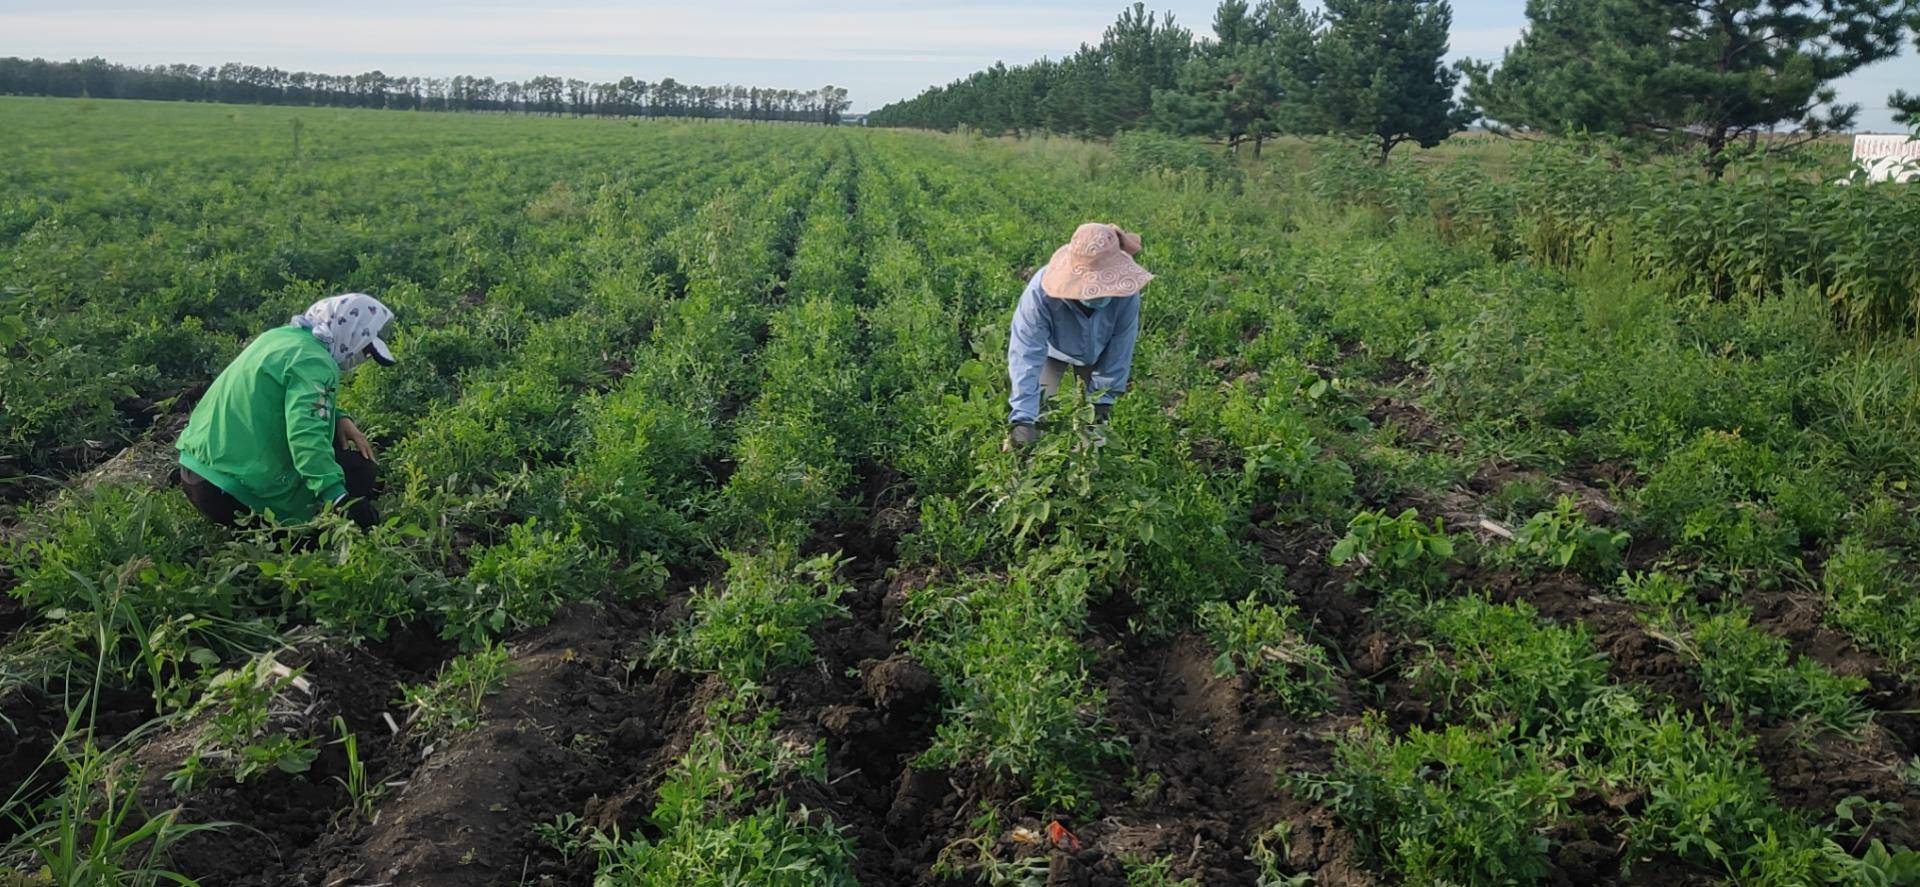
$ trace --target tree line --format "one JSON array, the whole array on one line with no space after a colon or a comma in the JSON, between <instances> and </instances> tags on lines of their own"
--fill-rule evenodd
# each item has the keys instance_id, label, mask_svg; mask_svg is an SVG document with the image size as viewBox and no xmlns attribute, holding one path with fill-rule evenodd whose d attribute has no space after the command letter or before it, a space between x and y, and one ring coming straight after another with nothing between
<instances>
[{"instance_id":1,"label":"tree line","mask_svg":"<svg viewBox=\"0 0 1920 887\"><path fill-rule=\"evenodd\" d=\"M463 75L442 78L390 76L379 71L350 75L323 74L236 63L211 66L180 64L133 67L94 58L64 62L0 57L0 94L346 107L428 111L481 111L635 117L693 117L838 124L849 105L847 89L831 86L808 90L683 84L670 77L654 82L625 77L616 82L596 82L542 75L521 82Z\"/></svg>"},{"instance_id":2,"label":"tree line","mask_svg":"<svg viewBox=\"0 0 1920 887\"><path fill-rule=\"evenodd\" d=\"M1499 63L1446 63L1453 12L1447 0L1325 0L1320 11L1307 11L1298 0L1223 0L1215 13L1212 39L1197 39L1173 19L1134 3L1103 35L1065 58L1014 66L1000 64L871 113L870 124L949 130L965 126L991 134L1042 132L1101 138L1139 127L1210 137L1235 148L1286 134L1337 134L1371 139L1382 163L1406 141L1430 146L1480 119L1494 129L1543 134L1602 134L1642 139L1676 149L1703 148L1709 169L1720 170L1724 150L1741 139L1789 130L1803 140L1853 125L1860 108L1837 101L1832 83L1864 66L1892 57L1920 27L1920 0L1528 0L1528 27ZM1920 97L1902 93L1888 100L1905 121L1920 124Z\"/></svg>"}]
</instances>

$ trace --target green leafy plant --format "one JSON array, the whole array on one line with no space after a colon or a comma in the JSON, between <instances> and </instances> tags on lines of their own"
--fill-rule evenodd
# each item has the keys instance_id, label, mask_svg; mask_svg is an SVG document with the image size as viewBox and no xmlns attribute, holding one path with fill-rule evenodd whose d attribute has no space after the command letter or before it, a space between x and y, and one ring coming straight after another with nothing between
<instances>
[{"instance_id":1,"label":"green leafy plant","mask_svg":"<svg viewBox=\"0 0 1920 887\"><path fill-rule=\"evenodd\" d=\"M219 557L236 570L254 569L259 574L263 593L283 612L303 613L323 627L338 631L350 638L384 639L394 626L416 617L427 603L441 598L450 584L444 575L432 567L419 545L426 533L413 528L388 523L364 532L337 516L324 519L315 544L297 544L291 539L263 530L231 541Z\"/></svg>"},{"instance_id":2,"label":"green leafy plant","mask_svg":"<svg viewBox=\"0 0 1920 887\"><path fill-rule=\"evenodd\" d=\"M535 823L532 829L535 839L565 857L572 857L585 849L592 834L591 830L584 826L579 815L569 811L558 814L552 821Z\"/></svg>"},{"instance_id":3,"label":"green leafy plant","mask_svg":"<svg viewBox=\"0 0 1920 887\"><path fill-rule=\"evenodd\" d=\"M842 561L832 556L818 556L796 563L790 554L772 552L756 555L732 554L724 583L703 590L693 598L690 617L672 634L658 639L649 658L671 667L716 673L735 686L761 683L773 670L806 663L813 658L812 632L825 619L848 612L838 601L848 588L835 577Z\"/></svg>"},{"instance_id":4,"label":"green leafy plant","mask_svg":"<svg viewBox=\"0 0 1920 887\"><path fill-rule=\"evenodd\" d=\"M852 887L851 843L833 823L816 824L811 810L790 807L784 797L766 806L753 806L752 801L762 790L789 777L821 781L825 773L825 748L819 744L808 746L785 741L772 731L778 712L767 710L754 714L740 696L708 708L709 724L668 774L649 819L658 837L596 833L588 844L600 859L595 885L690 884L749 884Z\"/></svg>"},{"instance_id":5,"label":"green leafy plant","mask_svg":"<svg viewBox=\"0 0 1920 887\"><path fill-rule=\"evenodd\" d=\"M1335 566L1358 564L1362 581L1377 588L1402 587L1417 590L1435 590L1444 579L1443 568L1455 558L1456 548L1438 517L1429 525L1423 522L1415 510L1407 509L1390 518L1380 511L1363 511L1350 521L1347 532L1329 552L1328 561Z\"/></svg>"},{"instance_id":6,"label":"green leafy plant","mask_svg":"<svg viewBox=\"0 0 1920 887\"><path fill-rule=\"evenodd\" d=\"M1244 669L1254 675L1260 687L1280 700L1293 713L1308 716L1324 711L1328 704L1333 675L1324 649L1304 638L1296 626L1299 615L1296 606L1273 606L1252 596L1234 603L1214 602L1203 605L1199 615L1199 626L1220 653L1214 664L1216 673L1226 677Z\"/></svg>"},{"instance_id":7,"label":"green leafy plant","mask_svg":"<svg viewBox=\"0 0 1920 887\"><path fill-rule=\"evenodd\" d=\"M424 744L433 745L475 728L479 725L486 696L500 688L513 670L510 660L511 649L497 642L489 641L471 652L457 657L442 667L432 683L402 687L402 704L409 710L408 725Z\"/></svg>"},{"instance_id":8,"label":"green leafy plant","mask_svg":"<svg viewBox=\"0 0 1920 887\"><path fill-rule=\"evenodd\" d=\"M1088 653L1075 638L1085 619L1087 590L1092 577L1086 563L1068 551L1049 551L1010 576L978 579L959 587L932 586L914 594L907 609L918 633L908 648L940 681L946 709L932 744L918 761L931 766L977 765L1029 787L1035 800L1065 809L1077 809L1091 801L1087 772L1100 761L1123 754L1126 747L1103 721L1104 693L1088 684Z\"/></svg>"},{"instance_id":9,"label":"green leafy plant","mask_svg":"<svg viewBox=\"0 0 1920 887\"><path fill-rule=\"evenodd\" d=\"M1546 829L1565 813L1574 788L1570 777L1533 747L1513 740L1511 732L1497 727L1487 733L1455 725L1437 733L1415 727L1403 737L1394 737L1378 714L1346 734L1337 748L1333 771L1323 775L1307 774L1293 780L1308 796L1330 803L1344 819L1361 827L1363 845L1389 869L1412 882L1502 883L1530 881L1548 873Z\"/></svg>"},{"instance_id":10,"label":"green leafy plant","mask_svg":"<svg viewBox=\"0 0 1920 887\"><path fill-rule=\"evenodd\" d=\"M1702 688L1711 696L1733 703L1748 712L1799 718L1826 729L1850 733L1862 726L1868 715L1859 699L1869 686L1864 677L1838 675L1816 660L1793 654L1786 640L1752 626L1744 610L1729 610L1695 620L1688 637L1697 650Z\"/></svg>"},{"instance_id":11,"label":"green leafy plant","mask_svg":"<svg viewBox=\"0 0 1920 887\"><path fill-rule=\"evenodd\" d=\"M1817 540L1830 533L1845 503L1816 473L1770 447L1734 433L1704 432L1654 471L1636 498L1643 516L1652 528L1694 550L1719 559L1728 566L1744 568L1779 566L1801 543Z\"/></svg>"},{"instance_id":12,"label":"green leafy plant","mask_svg":"<svg viewBox=\"0 0 1920 887\"><path fill-rule=\"evenodd\" d=\"M492 638L546 623L565 601L589 599L608 590L617 575L607 554L584 541L577 525L563 533L540 525L537 519L511 526L503 543L468 552L473 561L465 574L436 606L442 622L441 635L470 649Z\"/></svg>"},{"instance_id":13,"label":"green leafy plant","mask_svg":"<svg viewBox=\"0 0 1920 887\"><path fill-rule=\"evenodd\" d=\"M1878 548L1857 537L1847 537L1836 547L1825 564L1822 582L1827 601L1826 619L1866 645L1911 670L1920 668L1920 598L1913 593L1916 586L1910 568L1890 550Z\"/></svg>"},{"instance_id":14,"label":"green leafy plant","mask_svg":"<svg viewBox=\"0 0 1920 887\"><path fill-rule=\"evenodd\" d=\"M1624 552L1631 539L1628 533L1592 525L1570 497L1563 496L1558 498L1552 510L1537 513L1516 530L1507 557L1520 564L1552 570L1568 570L1598 580L1607 579L1618 572Z\"/></svg>"},{"instance_id":15,"label":"green leafy plant","mask_svg":"<svg viewBox=\"0 0 1920 887\"><path fill-rule=\"evenodd\" d=\"M186 718L198 730L192 748L179 768L168 775L173 790L181 795L192 791L209 772L227 773L238 783L266 772L305 773L319 753L312 737L295 735L275 726L275 720L283 720L300 709L284 696L300 679L299 671L281 667L270 654L214 676Z\"/></svg>"}]
</instances>

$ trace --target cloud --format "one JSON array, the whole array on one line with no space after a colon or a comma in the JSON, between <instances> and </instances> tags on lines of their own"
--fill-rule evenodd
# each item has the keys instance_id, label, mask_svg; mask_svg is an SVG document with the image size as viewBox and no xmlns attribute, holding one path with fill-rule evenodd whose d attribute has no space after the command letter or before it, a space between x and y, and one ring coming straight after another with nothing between
<instances>
[{"instance_id":1,"label":"cloud","mask_svg":"<svg viewBox=\"0 0 1920 887\"><path fill-rule=\"evenodd\" d=\"M1029 57L1073 47L1088 36L1083 13L1069 8L1039 6L1014 17L1022 26L1005 27L1012 8L953 6L917 9L846 4L822 7L734 0L698 6L677 3L665 8L584 5L554 8L498 7L478 16L453 8L280 9L246 8L129 9L105 15L97 8L70 7L0 12L0 31L11 35L9 52L52 55L99 54L107 56L162 47L181 56L242 51L251 57L278 52L334 49L344 54L427 55L456 51L464 54L678 56L835 61Z\"/></svg>"}]
</instances>

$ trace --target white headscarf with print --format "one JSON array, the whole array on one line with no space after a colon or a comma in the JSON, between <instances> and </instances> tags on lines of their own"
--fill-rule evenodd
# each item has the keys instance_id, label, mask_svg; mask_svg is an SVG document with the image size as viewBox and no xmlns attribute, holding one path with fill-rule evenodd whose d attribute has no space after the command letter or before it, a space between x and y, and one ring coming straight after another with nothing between
<instances>
[{"instance_id":1,"label":"white headscarf with print","mask_svg":"<svg viewBox=\"0 0 1920 887\"><path fill-rule=\"evenodd\" d=\"M367 358L367 346L373 345L375 359L384 364L393 363L392 353L379 335L394 316L392 311L374 297L360 293L350 293L327 298L315 303L304 313L290 318L292 324L309 330L320 341L326 345L343 372L351 370Z\"/></svg>"}]
</instances>

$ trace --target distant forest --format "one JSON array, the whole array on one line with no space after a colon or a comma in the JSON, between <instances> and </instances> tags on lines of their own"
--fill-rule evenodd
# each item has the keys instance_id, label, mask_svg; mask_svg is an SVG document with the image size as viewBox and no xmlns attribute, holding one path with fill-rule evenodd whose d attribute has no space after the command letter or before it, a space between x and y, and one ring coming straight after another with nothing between
<instances>
[{"instance_id":1,"label":"distant forest","mask_svg":"<svg viewBox=\"0 0 1920 887\"><path fill-rule=\"evenodd\" d=\"M394 76L377 71L351 75L331 75L235 63L210 66L179 64L132 67L97 58L63 62L9 57L0 59L0 94L368 108L428 111L480 111L634 117L692 117L838 124L849 105L847 89L831 86L808 90L684 84L668 77L654 83L629 77L602 83L543 75L520 82L464 75L437 78Z\"/></svg>"}]
</instances>

